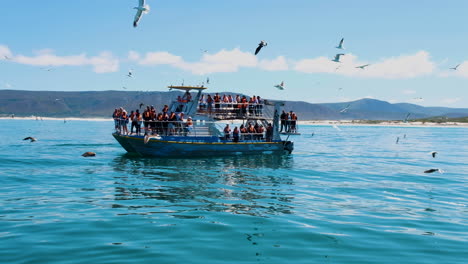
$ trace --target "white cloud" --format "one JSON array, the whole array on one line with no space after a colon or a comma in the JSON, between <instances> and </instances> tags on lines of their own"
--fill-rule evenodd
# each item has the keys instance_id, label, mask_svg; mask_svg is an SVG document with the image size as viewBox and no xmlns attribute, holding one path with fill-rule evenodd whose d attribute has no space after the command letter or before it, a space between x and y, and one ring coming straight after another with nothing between
<instances>
[{"instance_id":1,"label":"white cloud","mask_svg":"<svg viewBox=\"0 0 468 264\"><path fill-rule=\"evenodd\" d=\"M258 66L261 69L269 71L284 71L289 69L288 63L287 62L284 56L278 56L276 59L270 60L265 59L260 61Z\"/></svg>"},{"instance_id":2,"label":"white cloud","mask_svg":"<svg viewBox=\"0 0 468 264\"><path fill-rule=\"evenodd\" d=\"M140 59L140 54L138 52L134 51L129 51L128 55L128 59L134 61L136 61Z\"/></svg>"},{"instance_id":3,"label":"white cloud","mask_svg":"<svg viewBox=\"0 0 468 264\"><path fill-rule=\"evenodd\" d=\"M45 49L36 51L34 56L16 55L12 55L11 51L6 46L0 46L0 54L10 57L11 61L16 63L35 66L85 66L87 65L92 66L94 71L98 73L116 72L119 68L119 59L114 57L111 52L102 52L97 56L88 56L84 53L78 55L62 56L55 55L53 50L49 49Z\"/></svg>"},{"instance_id":4,"label":"white cloud","mask_svg":"<svg viewBox=\"0 0 468 264\"><path fill-rule=\"evenodd\" d=\"M148 52L142 59L138 61L139 64L144 65L177 65L183 63L183 59L179 56L173 55L167 52Z\"/></svg>"},{"instance_id":5,"label":"white cloud","mask_svg":"<svg viewBox=\"0 0 468 264\"><path fill-rule=\"evenodd\" d=\"M0 60L2 60L7 59L4 57L8 57L8 58L12 57L12 53L8 47L3 45L0 45Z\"/></svg>"},{"instance_id":6,"label":"white cloud","mask_svg":"<svg viewBox=\"0 0 468 264\"><path fill-rule=\"evenodd\" d=\"M429 52L424 51L420 51L412 55L405 55L383 59L379 62L373 63L361 61L353 54L347 54L341 57L341 63L337 63L330 60L332 58L320 57L313 59L303 59L295 63L294 70L307 73L335 73L340 75L360 77L385 78L388 79L412 78L432 73L435 69L435 63L430 60ZM357 66L371 64L364 69L356 68Z\"/></svg>"},{"instance_id":7,"label":"white cloud","mask_svg":"<svg viewBox=\"0 0 468 264\"><path fill-rule=\"evenodd\" d=\"M308 73L331 73L335 72L337 67L341 65L338 63L332 62L329 58L323 57L317 57L319 58L311 59L304 59L299 61L295 63L294 70L301 72Z\"/></svg>"},{"instance_id":8,"label":"white cloud","mask_svg":"<svg viewBox=\"0 0 468 264\"><path fill-rule=\"evenodd\" d=\"M258 62L256 58L253 54L246 52L242 52L240 49L236 48L232 50L222 50L214 54L204 54L200 61L196 62L190 62L184 61L182 57L166 52L151 52L147 53L140 59L139 54L135 53L129 54L129 59L136 61L141 65L169 65L173 67L189 71L197 75L201 75L219 72L233 72L237 71L242 67L253 67L257 66Z\"/></svg>"}]
</instances>

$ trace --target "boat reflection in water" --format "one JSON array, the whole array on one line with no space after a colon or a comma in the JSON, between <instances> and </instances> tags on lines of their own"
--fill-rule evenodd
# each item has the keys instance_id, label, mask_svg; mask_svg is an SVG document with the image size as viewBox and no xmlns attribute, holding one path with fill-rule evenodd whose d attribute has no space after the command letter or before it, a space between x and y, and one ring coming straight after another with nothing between
<instances>
[{"instance_id":1,"label":"boat reflection in water","mask_svg":"<svg viewBox=\"0 0 468 264\"><path fill-rule=\"evenodd\" d=\"M277 155L233 156L205 159L161 159L133 157L127 154L115 159L113 163L114 170L122 174L115 180L115 201L114 208L126 208L133 211L127 214L156 214L167 213L174 217L193 218L203 217L203 211L212 211L261 216L273 214L292 214L292 206L294 182L286 174L286 170L292 167L293 157L284 155Z\"/></svg>"}]
</instances>

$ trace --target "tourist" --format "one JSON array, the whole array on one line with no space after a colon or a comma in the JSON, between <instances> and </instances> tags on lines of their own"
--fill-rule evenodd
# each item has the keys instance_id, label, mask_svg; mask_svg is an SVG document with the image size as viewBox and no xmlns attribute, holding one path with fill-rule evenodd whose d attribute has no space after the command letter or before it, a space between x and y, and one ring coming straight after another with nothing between
<instances>
[{"instance_id":1,"label":"tourist","mask_svg":"<svg viewBox=\"0 0 468 264\"><path fill-rule=\"evenodd\" d=\"M225 140L229 140L230 138L231 128L230 130L229 124L226 124L226 125L223 131L224 131L225 139Z\"/></svg>"},{"instance_id":2,"label":"tourist","mask_svg":"<svg viewBox=\"0 0 468 264\"><path fill-rule=\"evenodd\" d=\"M254 137L256 133L256 131L253 125L251 124L253 123L249 123L249 125L247 129L247 133L249 133L249 138L250 140L254 139Z\"/></svg>"},{"instance_id":3,"label":"tourist","mask_svg":"<svg viewBox=\"0 0 468 264\"><path fill-rule=\"evenodd\" d=\"M136 128L136 125L135 112L132 110L129 116L129 118L131 122L131 127L130 134L133 134L133 129Z\"/></svg>"},{"instance_id":4,"label":"tourist","mask_svg":"<svg viewBox=\"0 0 468 264\"><path fill-rule=\"evenodd\" d=\"M266 129L266 133L265 137L267 142L271 142L273 137L273 128L271 124L272 123L268 123L268 125Z\"/></svg>"},{"instance_id":5,"label":"tourist","mask_svg":"<svg viewBox=\"0 0 468 264\"><path fill-rule=\"evenodd\" d=\"M192 132L193 128L193 122L191 117L189 117L188 116L187 121L185 125L185 134L183 135L187 136L187 134Z\"/></svg>"},{"instance_id":6,"label":"tourist","mask_svg":"<svg viewBox=\"0 0 468 264\"><path fill-rule=\"evenodd\" d=\"M149 128L151 117L151 111L150 106L147 106L146 110L143 113L143 117L144 125L145 135L147 135L149 130Z\"/></svg>"},{"instance_id":7,"label":"tourist","mask_svg":"<svg viewBox=\"0 0 468 264\"><path fill-rule=\"evenodd\" d=\"M262 140L263 138L264 129L263 125L259 125L258 129L257 130L257 138L258 140Z\"/></svg>"},{"instance_id":8,"label":"tourist","mask_svg":"<svg viewBox=\"0 0 468 264\"><path fill-rule=\"evenodd\" d=\"M114 120L115 129L117 130L119 125L119 116L118 118L119 112L117 108L116 108L113 113L112 116L112 117Z\"/></svg>"},{"instance_id":9,"label":"tourist","mask_svg":"<svg viewBox=\"0 0 468 264\"><path fill-rule=\"evenodd\" d=\"M202 94L199 100L199 109L202 110L206 109L207 105L206 99L204 94Z\"/></svg>"},{"instance_id":10,"label":"tourist","mask_svg":"<svg viewBox=\"0 0 468 264\"><path fill-rule=\"evenodd\" d=\"M239 132L240 132L237 126L236 126L233 131L233 142L237 142L235 143L239 142Z\"/></svg>"},{"instance_id":11,"label":"tourist","mask_svg":"<svg viewBox=\"0 0 468 264\"><path fill-rule=\"evenodd\" d=\"M136 121L136 127L135 125L136 130L136 134L139 135L140 135L141 131L142 115L140 114L138 109L137 109L135 114L134 119L136 119L137 123Z\"/></svg>"},{"instance_id":12,"label":"tourist","mask_svg":"<svg viewBox=\"0 0 468 264\"><path fill-rule=\"evenodd\" d=\"M128 118L129 118L127 113L126 110L123 110L122 112L121 119L120 117L121 121L122 130L121 130L124 135L127 135L128 134L128 130L127 125L129 121Z\"/></svg>"},{"instance_id":13,"label":"tourist","mask_svg":"<svg viewBox=\"0 0 468 264\"><path fill-rule=\"evenodd\" d=\"M190 102L192 100L192 96L190 92L187 90L184 95L184 97L183 95L184 102Z\"/></svg>"},{"instance_id":14,"label":"tourist","mask_svg":"<svg viewBox=\"0 0 468 264\"><path fill-rule=\"evenodd\" d=\"M286 127L287 114L283 109L281 116L280 115L281 123L280 132L284 131L283 130L284 127L285 131L287 130Z\"/></svg>"},{"instance_id":15,"label":"tourist","mask_svg":"<svg viewBox=\"0 0 468 264\"><path fill-rule=\"evenodd\" d=\"M219 110L220 106L221 98L217 92L213 98L215 105L215 109L218 110Z\"/></svg>"},{"instance_id":16,"label":"tourist","mask_svg":"<svg viewBox=\"0 0 468 264\"><path fill-rule=\"evenodd\" d=\"M253 116L254 115L254 111L256 106L256 97L254 94L254 96L250 98L249 103L248 111L250 116Z\"/></svg>"},{"instance_id":17,"label":"tourist","mask_svg":"<svg viewBox=\"0 0 468 264\"><path fill-rule=\"evenodd\" d=\"M257 96L257 102L256 115L258 116L262 116L263 114L263 108L264 100L259 96Z\"/></svg>"},{"instance_id":18,"label":"tourist","mask_svg":"<svg viewBox=\"0 0 468 264\"><path fill-rule=\"evenodd\" d=\"M297 133L297 127L296 129L297 120L297 116L295 112L292 112L291 119L291 132L293 133Z\"/></svg>"},{"instance_id":19,"label":"tourist","mask_svg":"<svg viewBox=\"0 0 468 264\"><path fill-rule=\"evenodd\" d=\"M209 113L211 113L213 107L213 103L214 101L212 97L210 97L212 96L208 94L206 102L207 102L207 105Z\"/></svg>"}]
</instances>

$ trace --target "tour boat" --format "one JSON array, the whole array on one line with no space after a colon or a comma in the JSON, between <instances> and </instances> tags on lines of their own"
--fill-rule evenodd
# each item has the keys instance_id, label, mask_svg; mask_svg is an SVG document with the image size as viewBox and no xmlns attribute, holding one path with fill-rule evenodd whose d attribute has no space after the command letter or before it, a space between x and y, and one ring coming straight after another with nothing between
<instances>
[{"instance_id":1,"label":"tour boat","mask_svg":"<svg viewBox=\"0 0 468 264\"><path fill-rule=\"evenodd\" d=\"M150 157L191 157L252 154L289 154L293 151L294 145L293 141L282 140L279 131L279 113L284 105L283 101L264 100L260 103L253 104L245 103L220 102L206 103L202 97L202 93L208 87L200 86L168 86L170 90L178 90L185 91L184 97L170 104L168 112L183 113L184 119L180 121L149 121L148 128L141 128L141 134L131 134L123 132L120 126L116 126L116 130L112 135L127 152ZM251 133L233 133L234 128L242 126L240 125L262 127L264 131ZM225 129L227 124L231 129Z\"/></svg>"}]
</instances>

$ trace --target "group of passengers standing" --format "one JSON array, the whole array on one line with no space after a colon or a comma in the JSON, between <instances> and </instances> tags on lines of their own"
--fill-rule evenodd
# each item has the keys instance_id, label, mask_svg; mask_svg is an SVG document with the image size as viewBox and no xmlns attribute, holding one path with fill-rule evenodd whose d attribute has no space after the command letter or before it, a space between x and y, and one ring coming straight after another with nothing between
<instances>
[{"instance_id":1,"label":"group of passengers standing","mask_svg":"<svg viewBox=\"0 0 468 264\"><path fill-rule=\"evenodd\" d=\"M285 132L292 133L297 133L297 124L296 126L297 121L297 117L296 113L292 111L288 112L286 112L283 110L281 115L280 116L281 123L280 132L283 132L283 128Z\"/></svg>"},{"instance_id":2,"label":"group of passengers standing","mask_svg":"<svg viewBox=\"0 0 468 264\"><path fill-rule=\"evenodd\" d=\"M192 131L193 127L193 122L191 117L188 117L186 121L183 112L176 113L174 112L169 112L169 106L165 104L161 112L157 113L154 106L147 106L143 113L140 114L139 110L131 111L130 116L124 108L115 109L113 116L115 123L115 127L121 134L133 134L133 130L135 127L135 133L140 136L141 132L141 125L144 125L145 134L176 135L186 134ZM131 129L129 133L127 125L131 120Z\"/></svg>"},{"instance_id":3,"label":"group of passengers standing","mask_svg":"<svg viewBox=\"0 0 468 264\"><path fill-rule=\"evenodd\" d=\"M232 142L239 142L240 138L248 140L262 140L265 132L265 137L266 141L271 141L273 137L273 128L270 122L266 129L260 123L260 125L256 122L254 126L250 121L245 127L243 123L238 129L237 125L232 132ZM224 140L230 140L231 136L231 129L228 123L223 130L224 134Z\"/></svg>"},{"instance_id":4,"label":"group of passengers standing","mask_svg":"<svg viewBox=\"0 0 468 264\"><path fill-rule=\"evenodd\" d=\"M253 96L248 99L244 96L236 95L237 96L223 94L225 95L221 96L217 92L213 97L209 94L205 97L204 93L199 100L199 110L207 110L212 113L214 105L214 111L218 112L221 110L233 110L240 115L245 116L248 112L250 116L261 116L263 109L263 99L259 96Z\"/></svg>"}]
</instances>

